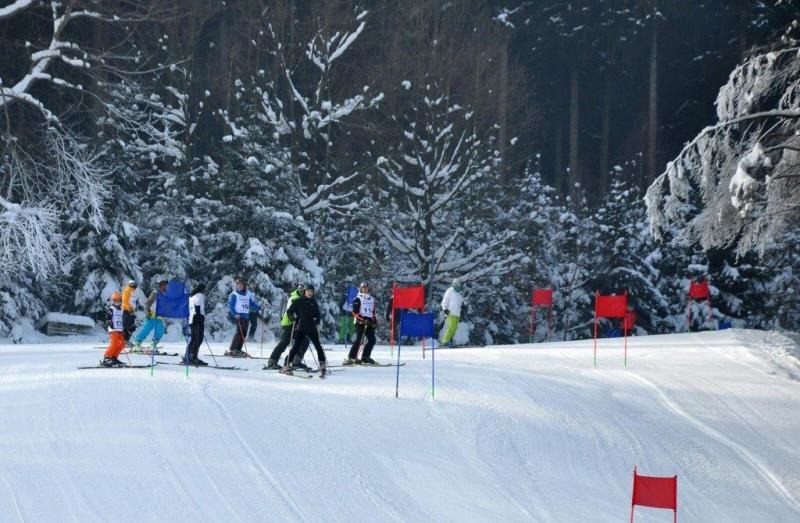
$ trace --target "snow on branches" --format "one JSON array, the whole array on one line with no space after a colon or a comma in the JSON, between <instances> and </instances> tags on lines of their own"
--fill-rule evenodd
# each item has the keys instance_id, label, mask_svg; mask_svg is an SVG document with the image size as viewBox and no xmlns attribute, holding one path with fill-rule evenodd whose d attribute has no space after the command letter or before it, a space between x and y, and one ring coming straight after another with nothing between
<instances>
[{"instance_id":1,"label":"snow on branches","mask_svg":"<svg viewBox=\"0 0 800 523\"><path fill-rule=\"evenodd\" d=\"M35 151L26 149L16 139L2 139L3 155L0 170L2 182L0 188L5 197L0 197L0 268L19 274L30 274L37 278L44 278L57 270L67 249L59 230L60 221L68 214L73 214L97 227L102 220L102 209L110 194L107 185L107 172L100 166L91 150L77 140L51 128L45 135L44 141L36 146Z\"/></svg>"},{"instance_id":2,"label":"snow on branches","mask_svg":"<svg viewBox=\"0 0 800 523\"><path fill-rule=\"evenodd\" d=\"M479 137L469 112L450 102L447 96L435 94L436 87L428 85L423 93L407 92L415 99L409 103L408 116L393 118L400 127L396 144L375 160L375 166L385 183L386 191L381 191L385 203L380 211L386 214L375 226L408 273L398 276L411 281L421 281L426 285L442 282L455 275L466 281L500 275L508 271L520 255L510 254L507 248L514 233L503 227L491 227L490 222L499 216L486 184L499 164L499 153L494 149L494 136Z\"/></svg>"},{"instance_id":3,"label":"snow on branches","mask_svg":"<svg viewBox=\"0 0 800 523\"><path fill-rule=\"evenodd\" d=\"M754 250L762 254L772 245L781 242L785 235L800 219L800 123L800 46L755 55L736 68L720 91L716 101L718 122L704 129L688 143L649 188L646 199L651 226L656 236L660 237L675 227L689 240L698 241L703 248L736 246L740 253Z\"/></svg>"},{"instance_id":4,"label":"snow on branches","mask_svg":"<svg viewBox=\"0 0 800 523\"><path fill-rule=\"evenodd\" d=\"M376 107L384 97L382 93L369 94L369 86L365 86L358 92L334 101L332 87L333 65L355 43L366 27L366 11L355 17L360 23L354 31L336 32L330 36L319 30L311 37L296 60L291 60L288 54L292 49L279 40L271 25L266 25L272 42L272 52L280 65L280 76L257 88L260 99L258 119L273 129L276 141L282 139L293 144L298 179L297 188L302 197L300 204L305 216L324 210L344 210L352 207L353 192L343 190L355 175L341 175L330 161L330 151L334 148L337 136L336 129L357 113Z\"/></svg>"}]
</instances>

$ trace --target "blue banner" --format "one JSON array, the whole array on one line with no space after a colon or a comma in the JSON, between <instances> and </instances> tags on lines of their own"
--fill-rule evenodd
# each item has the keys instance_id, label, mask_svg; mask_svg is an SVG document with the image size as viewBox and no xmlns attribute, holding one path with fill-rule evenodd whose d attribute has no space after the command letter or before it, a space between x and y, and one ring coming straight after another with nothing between
<instances>
[{"instance_id":1,"label":"blue banner","mask_svg":"<svg viewBox=\"0 0 800 523\"><path fill-rule=\"evenodd\" d=\"M189 290L183 281L169 281L167 287L165 294L157 293L156 304L157 316L167 318L189 318Z\"/></svg>"},{"instance_id":2,"label":"blue banner","mask_svg":"<svg viewBox=\"0 0 800 523\"><path fill-rule=\"evenodd\" d=\"M432 312L419 314L408 311L403 311L401 315L400 324L400 336L404 337L431 338L435 337L435 313Z\"/></svg>"},{"instance_id":3,"label":"blue banner","mask_svg":"<svg viewBox=\"0 0 800 523\"><path fill-rule=\"evenodd\" d=\"M346 292L347 299L346 300L347 305L352 306L353 301L357 297L358 293L358 289L354 286L348 286Z\"/></svg>"}]
</instances>

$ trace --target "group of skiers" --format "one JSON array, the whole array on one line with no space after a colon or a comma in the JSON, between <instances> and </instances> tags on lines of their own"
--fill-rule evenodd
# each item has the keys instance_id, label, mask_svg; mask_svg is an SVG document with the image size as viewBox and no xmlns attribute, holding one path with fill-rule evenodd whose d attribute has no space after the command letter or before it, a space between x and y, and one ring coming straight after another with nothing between
<instances>
[{"instance_id":1,"label":"group of skiers","mask_svg":"<svg viewBox=\"0 0 800 523\"><path fill-rule=\"evenodd\" d=\"M317 354L321 376L327 372L327 360L319 338L318 326L322 317L313 285L300 285L290 292L281 321L280 337L267 362L266 369L277 369L289 375L296 369L309 370L302 360L309 345L313 344ZM107 314L107 324L110 341L100 365L104 366L125 366L118 358L128 341L133 338L132 351L143 352L142 342L153 331L152 351L156 351L158 343L164 333L164 320L158 316L157 305L158 294L166 294L168 281L163 279L158 281L156 290L149 295L145 303L145 320L139 332L134 336L135 323L133 295L138 285L132 279L122 293L113 292ZM370 357L376 341L375 331L378 326L376 301L367 282L362 282L352 303L346 298L342 308L350 314L349 322L340 321L340 339L349 338L350 326L354 327L355 337L343 365L373 365L378 363ZM226 356L237 357L249 357L243 349L248 329L252 338L261 308L252 292L246 288L246 279L240 277L235 279L235 289L228 297L228 315L236 329ZM205 307L205 287L201 284L192 289L189 299L188 345L182 363L199 366L208 365L197 356L204 337ZM441 343L452 346L453 337L457 329L463 304L463 297L459 280L455 279L444 295L441 306L446 316L446 329ZM279 359L291 342L292 346L283 364L279 366ZM347 328L341 328L341 323L348 323ZM392 314L388 308L387 317Z\"/></svg>"}]
</instances>

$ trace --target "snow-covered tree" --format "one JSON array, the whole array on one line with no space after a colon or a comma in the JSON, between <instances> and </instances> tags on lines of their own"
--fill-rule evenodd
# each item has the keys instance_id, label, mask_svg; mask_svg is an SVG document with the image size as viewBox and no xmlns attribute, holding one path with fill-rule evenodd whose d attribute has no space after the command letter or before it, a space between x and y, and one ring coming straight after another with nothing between
<instances>
[{"instance_id":1,"label":"snow-covered tree","mask_svg":"<svg viewBox=\"0 0 800 523\"><path fill-rule=\"evenodd\" d=\"M270 23L267 27L271 52L278 65L278 76L268 78L264 71L259 71L255 87L261 99L258 109L260 120L273 131L276 141L292 146L297 179L297 189L303 197L301 203L303 214L308 215L322 210L352 208L354 198L348 184L356 174L344 171L332 160L336 147L339 128L358 113L377 106L383 98L382 93L370 94L370 86L363 86L360 91L334 99L332 89L334 73L343 56L365 30L367 14L366 10L355 17L357 28L350 30L328 32L327 28L321 28L312 35L309 40L296 45L301 46L297 62L290 61L289 52L293 50L293 44L280 41Z\"/></svg>"},{"instance_id":2,"label":"snow-covered tree","mask_svg":"<svg viewBox=\"0 0 800 523\"><path fill-rule=\"evenodd\" d=\"M503 275L520 256L510 255L506 247L514 232L507 230L493 230L490 238L484 236L484 225L491 220L494 200L487 197L490 188L487 184L498 163L493 136L480 137L470 121L471 111L452 103L432 85L423 89L408 115L394 118L401 131L399 141L375 160L375 167L386 188L381 191L381 208L375 210L373 223L391 247L401 268L398 277L410 281L420 281L426 285L445 283L451 276L457 276L467 282L480 278Z\"/></svg>"},{"instance_id":3,"label":"snow-covered tree","mask_svg":"<svg viewBox=\"0 0 800 523\"><path fill-rule=\"evenodd\" d=\"M49 1L35 0L17 0L0 9L0 22L23 30L7 32L3 42L4 54L17 60L4 62L0 74L0 107L5 118L0 143L0 286L14 288L19 284L24 288L37 289L29 300L42 310L48 287L35 284L60 273L69 273L69 278L59 277L58 304L69 303L63 288L74 279L73 268L85 261L72 255L76 250L88 258L94 255L83 251L81 242L94 235L113 252L113 239L100 232L109 224L105 206L114 194L112 184L115 166L108 162L103 149L94 138L92 115L104 112L108 81L127 77L150 67L149 61L131 41L132 27L155 13L156 4L148 1L115 3L90 0ZM103 45L86 37L88 32L99 31L99 27L114 27L104 34Z\"/></svg>"},{"instance_id":4,"label":"snow-covered tree","mask_svg":"<svg viewBox=\"0 0 800 523\"><path fill-rule=\"evenodd\" d=\"M754 249L763 255L772 244L781 243L787 232L795 229L800 218L800 140L800 48L790 39L787 45L777 49L757 52L731 72L728 82L720 90L716 102L718 122L704 129L686 145L648 190L646 198L650 221L657 236L676 223L689 238L696 239L703 248L736 246L741 254ZM699 212L686 216L685 206L699 200Z\"/></svg>"}]
</instances>

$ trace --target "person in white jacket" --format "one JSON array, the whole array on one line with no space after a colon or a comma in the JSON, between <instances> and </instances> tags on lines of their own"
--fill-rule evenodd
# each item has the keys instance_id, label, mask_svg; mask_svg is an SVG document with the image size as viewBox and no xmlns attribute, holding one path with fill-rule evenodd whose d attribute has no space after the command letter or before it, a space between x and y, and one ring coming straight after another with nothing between
<instances>
[{"instance_id":1,"label":"person in white jacket","mask_svg":"<svg viewBox=\"0 0 800 523\"><path fill-rule=\"evenodd\" d=\"M451 286L447 290L444 295L441 304L442 309L446 315L446 328L442 342L450 347L454 346L452 340L457 330L460 319L461 311L464 301L461 291L460 280L454 279Z\"/></svg>"}]
</instances>

